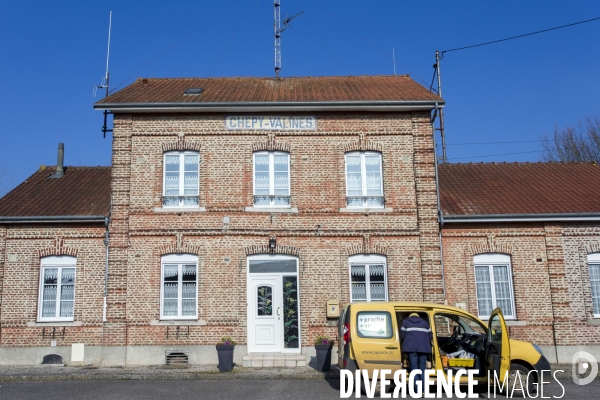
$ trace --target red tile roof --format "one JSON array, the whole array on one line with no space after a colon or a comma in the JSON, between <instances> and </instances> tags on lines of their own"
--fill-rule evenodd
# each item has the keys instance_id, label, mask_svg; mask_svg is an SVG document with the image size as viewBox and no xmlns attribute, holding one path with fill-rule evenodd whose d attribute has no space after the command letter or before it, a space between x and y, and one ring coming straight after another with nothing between
<instances>
[{"instance_id":1,"label":"red tile roof","mask_svg":"<svg viewBox=\"0 0 600 400\"><path fill-rule=\"evenodd\" d=\"M432 93L406 75L397 76L318 77L264 78L140 78L132 84L96 103L98 105L120 103L219 103L242 102L337 102L370 101L444 101L439 97ZM204 88L202 95L184 95L184 91L189 88Z\"/></svg>"},{"instance_id":2,"label":"red tile roof","mask_svg":"<svg viewBox=\"0 0 600 400\"><path fill-rule=\"evenodd\" d=\"M108 216L110 209L110 193L111 167L64 167L65 172L63 177L59 179L52 179L48 177L55 172L56 167L50 167L36 172L0 200L0 216Z\"/></svg>"},{"instance_id":3,"label":"red tile roof","mask_svg":"<svg viewBox=\"0 0 600 400\"><path fill-rule=\"evenodd\" d=\"M579 213L600 212L600 166L589 163L483 163L479 164L439 164L440 200L443 215L532 214L559 213Z\"/></svg>"}]
</instances>

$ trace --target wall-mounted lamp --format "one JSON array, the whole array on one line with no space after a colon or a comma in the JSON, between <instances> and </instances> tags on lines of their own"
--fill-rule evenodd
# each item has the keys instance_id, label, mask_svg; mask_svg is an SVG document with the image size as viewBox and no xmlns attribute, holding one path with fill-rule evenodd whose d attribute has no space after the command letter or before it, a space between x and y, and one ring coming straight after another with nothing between
<instances>
[{"instance_id":1,"label":"wall-mounted lamp","mask_svg":"<svg viewBox=\"0 0 600 400\"><path fill-rule=\"evenodd\" d=\"M270 237L269 240L269 250L272 254L275 250L276 244L276 238L274 237Z\"/></svg>"}]
</instances>

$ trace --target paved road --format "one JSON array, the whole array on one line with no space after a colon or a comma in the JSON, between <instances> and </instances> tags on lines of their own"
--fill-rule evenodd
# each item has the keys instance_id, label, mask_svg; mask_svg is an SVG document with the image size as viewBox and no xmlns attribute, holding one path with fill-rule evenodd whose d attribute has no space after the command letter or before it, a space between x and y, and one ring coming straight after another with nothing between
<instances>
[{"instance_id":1,"label":"paved road","mask_svg":"<svg viewBox=\"0 0 600 400\"><path fill-rule=\"evenodd\" d=\"M33 399L37 400L70 399L167 399L171 400L180 399L259 399L263 400L276 399L339 399L339 379L324 380L260 379L250 380L120 380L46 381L20 381L0 382L0 399ZM596 399L600 390L600 381L595 381L587 386L578 386L569 381L563 381L565 392L563 399L573 400ZM554 383L544 389L544 398L559 398L563 390L558 384ZM488 398L487 394L482 393L479 398ZM505 399L504 395L495 397Z\"/></svg>"}]
</instances>

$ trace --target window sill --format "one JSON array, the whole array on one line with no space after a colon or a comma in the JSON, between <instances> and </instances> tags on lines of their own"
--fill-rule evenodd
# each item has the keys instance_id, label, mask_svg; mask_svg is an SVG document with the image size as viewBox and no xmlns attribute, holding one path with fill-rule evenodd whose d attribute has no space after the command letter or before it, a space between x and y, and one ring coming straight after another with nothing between
<instances>
[{"instance_id":1,"label":"window sill","mask_svg":"<svg viewBox=\"0 0 600 400\"><path fill-rule=\"evenodd\" d=\"M185 326L190 326L207 325L207 322L204 320L151 320L150 323L151 326L168 326L172 325Z\"/></svg>"},{"instance_id":2,"label":"window sill","mask_svg":"<svg viewBox=\"0 0 600 400\"><path fill-rule=\"evenodd\" d=\"M203 207L170 207L166 208L156 207L158 208L154 208L154 212L161 213L174 213L193 212L205 212L207 208Z\"/></svg>"},{"instance_id":3,"label":"window sill","mask_svg":"<svg viewBox=\"0 0 600 400\"><path fill-rule=\"evenodd\" d=\"M393 208L341 208L340 207L339 212L352 213L389 213L393 212Z\"/></svg>"},{"instance_id":4,"label":"window sill","mask_svg":"<svg viewBox=\"0 0 600 400\"><path fill-rule=\"evenodd\" d=\"M245 207L245 211L248 212L254 212L275 213L298 213L298 208L294 207L286 207L288 208L283 207L279 208L275 207Z\"/></svg>"},{"instance_id":5,"label":"window sill","mask_svg":"<svg viewBox=\"0 0 600 400\"><path fill-rule=\"evenodd\" d=\"M38 321L34 322L28 322L27 325L28 327L45 326L59 327L78 326L82 326L82 322L80 321Z\"/></svg>"},{"instance_id":6,"label":"window sill","mask_svg":"<svg viewBox=\"0 0 600 400\"><path fill-rule=\"evenodd\" d=\"M587 325L590 326L600 326L600 315L594 315L594 318L587 319Z\"/></svg>"},{"instance_id":7,"label":"window sill","mask_svg":"<svg viewBox=\"0 0 600 400\"><path fill-rule=\"evenodd\" d=\"M507 327L520 326L527 326L527 321L509 320L505 320L505 323Z\"/></svg>"}]
</instances>

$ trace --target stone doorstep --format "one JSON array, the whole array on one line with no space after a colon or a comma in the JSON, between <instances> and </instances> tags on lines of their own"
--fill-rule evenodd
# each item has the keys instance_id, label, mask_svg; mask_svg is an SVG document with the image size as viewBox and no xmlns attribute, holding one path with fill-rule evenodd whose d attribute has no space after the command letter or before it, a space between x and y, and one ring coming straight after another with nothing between
<instances>
[{"instance_id":1,"label":"stone doorstep","mask_svg":"<svg viewBox=\"0 0 600 400\"><path fill-rule=\"evenodd\" d=\"M303 367L307 365L306 356L301 354L269 353L250 353L242 356L242 363L243 367L260 368L286 367L288 368Z\"/></svg>"}]
</instances>

